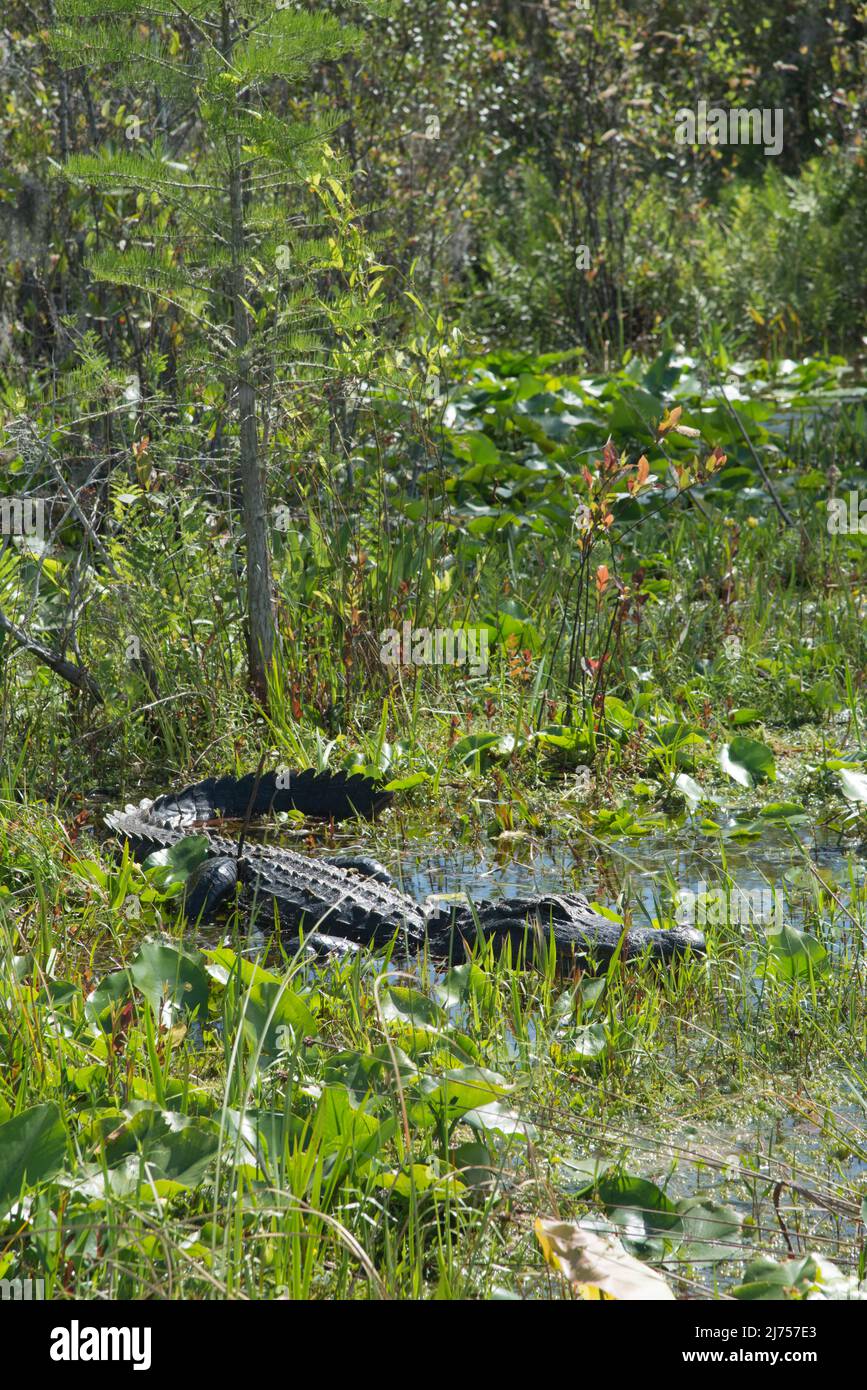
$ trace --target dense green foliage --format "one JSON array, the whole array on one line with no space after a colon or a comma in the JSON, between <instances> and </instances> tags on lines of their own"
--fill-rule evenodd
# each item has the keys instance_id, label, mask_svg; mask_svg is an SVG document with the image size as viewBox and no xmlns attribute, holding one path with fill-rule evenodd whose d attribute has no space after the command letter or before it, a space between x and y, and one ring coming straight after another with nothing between
<instances>
[{"instance_id":1,"label":"dense green foliage","mask_svg":"<svg viewBox=\"0 0 867 1390\"><path fill-rule=\"evenodd\" d=\"M862 373L867 250L864 5L818 7L430 0L395 3L85 0L11 2L0 45L0 1278L44 1278L49 1297L450 1297L629 1296L603 1269L600 1232L615 1233L622 1277L679 1297L863 1298L867 1081L865 934L867 413ZM394 806L373 826L311 828L288 816L276 831L314 855L336 843L375 850L413 893L582 891L624 929L624 953L599 980L483 953L451 972L392 950L326 963L288 957L280 933L251 938L241 914L195 927L180 910L196 842L136 864L102 833L105 806L262 762L364 770L395 790ZM702 102L783 112L782 148L677 142L677 112ZM667 926L697 912L709 950L666 973L627 959L630 925ZM256 564L275 645L265 684L252 678L250 622Z\"/></svg>"}]
</instances>

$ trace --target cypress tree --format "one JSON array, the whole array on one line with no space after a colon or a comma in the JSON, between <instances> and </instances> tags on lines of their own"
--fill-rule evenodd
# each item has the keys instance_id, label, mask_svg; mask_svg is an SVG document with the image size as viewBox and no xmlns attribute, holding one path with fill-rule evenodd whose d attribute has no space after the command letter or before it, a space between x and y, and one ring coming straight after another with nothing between
<instances>
[{"instance_id":1,"label":"cypress tree","mask_svg":"<svg viewBox=\"0 0 867 1390\"><path fill-rule=\"evenodd\" d=\"M173 214L165 234L154 236L150 227L121 247L100 245L88 259L93 278L152 293L155 303L173 305L197 328L186 351L186 370L220 374L235 412L246 550L246 591L249 669L252 688L264 703L278 641L271 569L266 464L261 445L261 402L269 381L329 370L329 347L349 347L373 317L375 292L316 294L314 274L333 265L345 269L341 234L358 247L359 230L349 214L345 170L329 142L338 120L322 113L295 120L284 112L315 66L360 48L365 31L330 10L256 0L160 0L150 6L140 0L60 0L50 44L63 67L110 67L123 88L138 97L137 111L154 114L127 116L128 149L109 143L66 159L64 175L101 190L133 190ZM311 190L336 236L317 237L307 215ZM357 19L387 13L390 3L351 5Z\"/></svg>"}]
</instances>

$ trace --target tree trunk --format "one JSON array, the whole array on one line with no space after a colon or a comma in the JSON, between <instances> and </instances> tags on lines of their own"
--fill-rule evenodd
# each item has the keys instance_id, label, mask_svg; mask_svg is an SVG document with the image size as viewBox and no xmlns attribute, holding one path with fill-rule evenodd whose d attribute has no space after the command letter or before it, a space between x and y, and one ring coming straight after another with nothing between
<instances>
[{"instance_id":1,"label":"tree trunk","mask_svg":"<svg viewBox=\"0 0 867 1390\"><path fill-rule=\"evenodd\" d=\"M263 705L267 700L267 676L273 660L277 637L275 606L273 601L270 541L268 523L266 469L259 455L256 414L256 393L250 378L250 363L247 351L250 333L248 311L244 304L245 236L240 140L231 137L230 201L232 234L232 296L235 341L238 363L235 385L239 415L240 468L246 549L247 632L248 666L252 689ZM231 43L227 28L227 13L224 8L224 43Z\"/></svg>"}]
</instances>

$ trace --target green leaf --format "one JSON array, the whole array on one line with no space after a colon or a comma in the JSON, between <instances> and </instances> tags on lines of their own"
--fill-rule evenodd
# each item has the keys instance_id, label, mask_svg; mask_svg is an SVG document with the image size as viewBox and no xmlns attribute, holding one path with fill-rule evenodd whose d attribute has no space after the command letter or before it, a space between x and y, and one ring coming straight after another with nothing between
<instances>
[{"instance_id":1,"label":"green leaf","mask_svg":"<svg viewBox=\"0 0 867 1390\"><path fill-rule=\"evenodd\" d=\"M614 1176L604 1175L597 1185L597 1191L609 1218L619 1229L625 1248L631 1253L643 1259L663 1255L665 1247L665 1238L680 1228L680 1218L676 1206L657 1185L647 1179L623 1174Z\"/></svg>"},{"instance_id":2,"label":"green leaf","mask_svg":"<svg viewBox=\"0 0 867 1390\"><path fill-rule=\"evenodd\" d=\"M658 749L667 751L701 744L705 742L703 735L694 727L685 722L671 721L653 729L653 739ZM656 748L651 743L650 750L655 752Z\"/></svg>"},{"instance_id":3,"label":"green leaf","mask_svg":"<svg viewBox=\"0 0 867 1390\"><path fill-rule=\"evenodd\" d=\"M624 702L615 696L606 696L604 700L604 718L623 731L629 732L636 726L636 717Z\"/></svg>"},{"instance_id":4,"label":"green leaf","mask_svg":"<svg viewBox=\"0 0 867 1390\"><path fill-rule=\"evenodd\" d=\"M772 781L775 777L775 761L772 751L765 744L743 737L737 737L725 745L720 756L720 765L727 774L744 787L749 788L767 779Z\"/></svg>"},{"instance_id":5,"label":"green leaf","mask_svg":"<svg viewBox=\"0 0 867 1390\"><path fill-rule=\"evenodd\" d=\"M189 1117L172 1110L162 1110L145 1102L126 1107L122 1122L110 1119L110 1132L103 1149L108 1168L124 1165L131 1174L143 1161L151 1175L193 1187L207 1170L220 1145L220 1125L207 1117Z\"/></svg>"},{"instance_id":6,"label":"green leaf","mask_svg":"<svg viewBox=\"0 0 867 1390\"><path fill-rule=\"evenodd\" d=\"M119 970L103 978L87 998L85 1006L85 1013L90 1022L98 1029L107 1032L111 1031L113 1018L132 995L133 986L129 970Z\"/></svg>"},{"instance_id":7,"label":"green leaf","mask_svg":"<svg viewBox=\"0 0 867 1390\"><path fill-rule=\"evenodd\" d=\"M470 460L478 468L465 470L461 477L468 481L475 481L486 476L485 470L497 468L500 462L500 453L493 441L483 432L469 432L461 434L450 432L449 440L452 450L457 457ZM478 473L478 477L470 476Z\"/></svg>"},{"instance_id":8,"label":"green leaf","mask_svg":"<svg viewBox=\"0 0 867 1390\"><path fill-rule=\"evenodd\" d=\"M808 1255L803 1258L777 1262L764 1257L751 1262L745 1270L743 1283L734 1287L730 1291L735 1298L746 1301L764 1301L804 1298L816 1281L817 1271L816 1261Z\"/></svg>"},{"instance_id":9,"label":"green leaf","mask_svg":"<svg viewBox=\"0 0 867 1390\"><path fill-rule=\"evenodd\" d=\"M79 877L95 884L103 888L108 888L112 877L98 861L90 860L78 860L72 862L70 866L70 872Z\"/></svg>"},{"instance_id":10,"label":"green leaf","mask_svg":"<svg viewBox=\"0 0 867 1390\"><path fill-rule=\"evenodd\" d=\"M750 707L745 707L734 711L730 717L731 724L735 727L741 727L760 721L762 717L760 710Z\"/></svg>"},{"instance_id":11,"label":"green leaf","mask_svg":"<svg viewBox=\"0 0 867 1390\"><path fill-rule=\"evenodd\" d=\"M245 986L261 982L281 984L279 976L229 949L223 947L205 950L203 954L208 963L206 967L208 975L219 984L224 985L234 978Z\"/></svg>"},{"instance_id":12,"label":"green leaf","mask_svg":"<svg viewBox=\"0 0 867 1390\"><path fill-rule=\"evenodd\" d=\"M677 1210L681 1220L682 1238L677 1251L678 1257L697 1263L713 1263L734 1257L737 1253L736 1245L741 1229L741 1218L733 1208L702 1197L682 1199L677 1204Z\"/></svg>"},{"instance_id":13,"label":"green leaf","mask_svg":"<svg viewBox=\"0 0 867 1390\"><path fill-rule=\"evenodd\" d=\"M479 771L483 771L492 758L500 751L501 734L470 734L457 742L451 750L450 756L452 761L477 766Z\"/></svg>"},{"instance_id":14,"label":"green leaf","mask_svg":"<svg viewBox=\"0 0 867 1390\"><path fill-rule=\"evenodd\" d=\"M485 1106L499 1099L513 1089L501 1076L482 1068L474 1067L450 1068L438 1077L423 1077L418 1088L424 1100L413 1110L422 1118L426 1110L432 1110L446 1117L447 1121L452 1121L469 1112Z\"/></svg>"},{"instance_id":15,"label":"green leaf","mask_svg":"<svg viewBox=\"0 0 867 1390\"><path fill-rule=\"evenodd\" d=\"M534 1126L521 1118L517 1112L501 1102L494 1102L463 1113L462 1122L478 1132L496 1133L508 1137L531 1141L536 1138L537 1132Z\"/></svg>"},{"instance_id":16,"label":"green leaf","mask_svg":"<svg viewBox=\"0 0 867 1390\"><path fill-rule=\"evenodd\" d=\"M385 784L384 790L393 792L407 790L424 783L430 780L430 774L423 772L416 773L395 779Z\"/></svg>"},{"instance_id":17,"label":"green leaf","mask_svg":"<svg viewBox=\"0 0 867 1390\"><path fill-rule=\"evenodd\" d=\"M333 1147L334 1141L351 1146L357 1150L363 1143L368 1155L391 1135L393 1117L389 1116L384 1123L364 1108L363 1103L357 1103L346 1087L331 1085L325 1088L319 1102L316 1117L317 1128L327 1148ZM370 1148L370 1140L379 1141Z\"/></svg>"},{"instance_id":18,"label":"green leaf","mask_svg":"<svg viewBox=\"0 0 867 1390\"><path fill-rule=\"evenodd\" d=\"M454 1198L465 1190L465 1184L456 1173L439 1175L431 1165L411 1164L408 1170L381 1174L376 1181L376 1186L395 1193L408 1199L414 1191L418 1194L424 1193L441 1199Z\"/></svg>"},{"instance_id":19,"label":"green leaf","mask_svg":"<svg viewBox=\"0 0 867 1390\"><path fill-rule=\"evenodd\" d=\"M566 752L588 754L590 750L586 735L579 728L560 725L551 725L537 732L536 740L544 746L560 749Z\"/></svg>"},{"instance_id":20,"label":"green leaf","mask_svg":"<svg viewBox=\"0 0 867 1390\"><path fill-rule=\"evenodd\" d=\"M778 802L768 804L760 810L759 814L761 818L775 821L779 820L784 821L806 821L807 817L805 809L800 803L788 802Z\"/></svg>"},{"instance_id":21,"label":"green leaf","mask_svg":"<svg viewBox=\"0 0 867 1390\"><path fill-rule=\"evenodd\" d=\"M143 868L159 870L155 875L156 880L162 891L176 883L184 883L198 866L209 856L209 843L206 837L197 835L187 837L172 846L153 852L144 862Z\"/></svg>"},{"instance_id":22,"label":"green leaf","mask_svg":"<svg viewBox=\"0 0 867 1390\"><path fill-rule=\"evenodd\" d=\"M247 990L242 1000L244 1033L253 1048L266 1060L272 1060L289 1047L292 1041L317 1033L316 1020L302 997L281 981L273 982L265 980L252 985Z\"/></svg>"},{"instance_id":23,"label":"green leaf","mask_svg":"<svg viewBox=\"0 0 867 1390\"><path fill-rule=\"evenodd\" d=\"M157 1017L164 1026L171 1026L183 1012L204 1017L207 1008L209 981L201 952L187 952L176 946L156 941L146 941L140 948L129 969L129 976L147 1000Z\"/></svg>"},{"instance_id":24,"label":"green leaf","mask_svg":"<svg viewBox=\"0 0 867 1390\"><path fill-rule=\"evenodd\" d=\"M605 1054L608 1048L608 1040L604 1025L600 1023L589 1023L578 1026L563 1037L562 1042L566 1052L566 1062L577 1064L594 1060Z\"/></svg>"},{"instance_id":25,"label":"green leaf","mask_svg":"<svg viewBox=\"0 0 867 1390\"><path fill-rule=\"evenodd\" d=\"M493 986L487 973L473 961L468 961L462 965L450 968L437 987L437 994L445 1008L454 1008L470 996L483 1006L490 1001L493 991Z\"/></svg>"},{"instance_id":26,"label":"green leaf","mask_svg":"<svg viewBox=\"0 0 867 1390\"><path fill-rule=\"evenodd\" d=\"M338 1053L328 1058L325 1067L325 1079L328 1084L336 1082L345 1086L357 1101L372 1093L387 1093L393 1090L398 1079L405 1084L417 1075L417 1066L399 1046L382 1044L369 1053L352 1050Z\"/></svg>"},{"instance_id":27,"label":"green leaf","mask_svg":"<svg viewBox=\"0 0 867 1390\"><path fill-rule=\"evenodd\" d=\"M492 1185L499 1176L500 1166L495 1156L485 1144L478 1142L468 1142L458 1146L451 1155L459 1180L471 1187L483 1187Z\"/></svg>"},{"instance_id":28,"label":"green leaf","mask_svg":"<svg viewBox=\"0 0 867 1390\"><path fill-rule=\"evenodd\" d=\"M414 989L404 987L392 986L385 993L382 1012L385 1020L398 1020L418 1029L436 1031L441 1027L444 1021L444 1015L441 1009L425 995Z\"/></svg>"},{"instance_id":29,"label":"green leaf","mask_svg":"<svg viewBox=\"0 0 867 1390\"><path fill-rule=\"evenodd\" d=\"M767 932L769 953L764 966L758 967L760 976L765 971L783 980L808 979L824 971L828 964L828 953L825 947L814 937L788 924L783 924L780 928Z\"/></svg>"},{"instance_id":30,"label":"green leaf","mask_svg":"<svg viewBox=\"0 0 867 1390\"><path fill-rule=\"evenodd\" d=\"M0 1125L0 1217L5 1217L15 1204L22 1192L52 1178L60 1169L66 1156L67 1138L58 1104L52 1101L31 1108Z\"/></svg>"}]
</instances>

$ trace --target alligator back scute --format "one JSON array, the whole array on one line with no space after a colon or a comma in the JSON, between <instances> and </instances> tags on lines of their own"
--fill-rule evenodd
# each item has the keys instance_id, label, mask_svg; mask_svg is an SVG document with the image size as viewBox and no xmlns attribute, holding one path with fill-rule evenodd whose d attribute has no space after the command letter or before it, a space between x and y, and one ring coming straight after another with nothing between
<instances>
[{"instance_id":1,"label":"alligator back scute","mask_svg":"<svg viewBox=\"0 0 867 1390\"><path fill-rule=\"evenodd\" d=\"M274 912L269 900L275 903L282 923L294 932L301 926L310 931L318 931L368 944L382 944L401 931L419 946L423 942L425 922L423 911L416 902L392 886L321 859L310 858L270 846L256 846L240 863L241 879L248 884L248 896L264 898L266 911Z\"/></svg>"}]
</instances>

